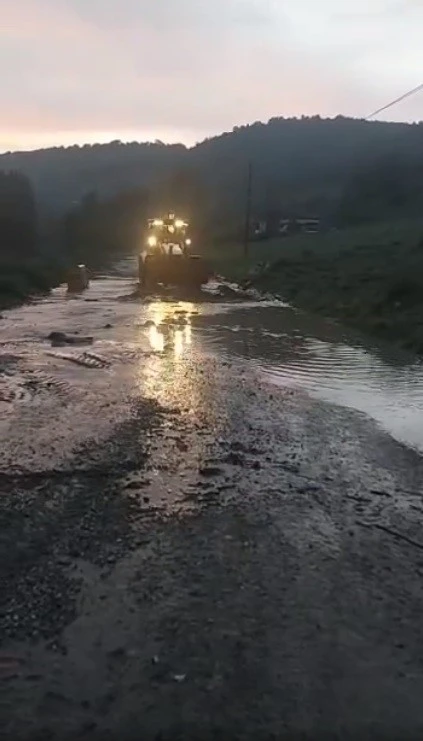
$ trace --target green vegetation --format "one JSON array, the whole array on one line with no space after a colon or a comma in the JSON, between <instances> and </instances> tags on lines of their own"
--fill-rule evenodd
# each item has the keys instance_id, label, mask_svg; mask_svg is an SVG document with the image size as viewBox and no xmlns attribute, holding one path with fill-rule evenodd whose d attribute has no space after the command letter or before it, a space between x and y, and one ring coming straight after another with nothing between
<instances>
[{"instance_id":1,"label":"green vegetation","mask_svg":"<svg viewBox=\"0 0 423 741\"><path fill-rule=\"evenodd\" d=\"M145 206L146 198L144 193L131 193L101 202L93 194L89 194L64 217L39 222L33 190L30 182L23 174L12 172L0 173L0 309L17 305L34 295L47 292L65 278L67 268L80 262L86 263L89 269L94 270L118 255L125 254L135 245L140 232L140 220L146 217ZM140 209L144 202L144 212Z\"/></svg>"},{"instance_id":2,"label":"green vegetation","mask_svg":"<svg viewBox=\"0 0 423 741\"><path fill-rule=\"evenodd\" d=\"M32 296L39 294L47 293L51 288L57 285L61 282L63 276L63 272L58 265L50 263L49 264L39 259L30 261L17 263L0 263L0 309L9 308L20 304Z\"/></svg>"},{"instance_id":3,"label":"green vegetation","mask_svg":"<svg viewBox=\"0 0 423 741\"><path fill-rule=\"evenodd\" d=\"M3 308L20 303L32 294L47 291L57 280L57 271L41 257L38 244L38 220L34 192L28 179L19 172L0 173L0 307Z\"/></svg>"},{"instance_id":4,"label":"green vegetation","mask_svg":"<svg viewBox=\"0 0 423 741\"><path fill-rule=\"evenodd\" d=\"M81 261L93 270L123 254L139 252L147 216L173 208L191 221L194 248L212 244L208 253L220 271L241 279L255 263L272 261L275 267L259 280L263 286L282 293L298 305L330 315L419 349L423 347L420 307L423 228L418 220L423 212L423 124L372 122L345 118L323 119L318 116L295 119L274 118L266 124L257 122L207 140L189 149L181 145L122 143L1 154L0 191L0 303L9 305L56 282L61 269ZM244 229L248 162L253 165L252 217L276 223L282 217L318 216L326 232L323 236L300 236L250 245L250 261L244 262L240 242Z\"/></svg>"},{"instance_id":5,"label":"green vegetation","mask_svg":"<svg viewBox=\"0 0 423 741\"><path fill-rule=\"evenodd\" d=\"M228 275L238 279L257 263L269 261L270 265L263 274L252 280L257 287L278 294L301 308L343 321L364 331L395 342L406 348L423 354L423 220L407 220L352 228L315 235L306 235L250 245L250 255L247 263L242 256L242 245L230 245L212 250L218 269Z\"/></svg>"},{"instance_id":6,"label":"green vegetation","mask_svg":"<svg viewBox=\"0 0 423 741\"><path fill-rule=\"evenodd\" d=\"M382 171L392 205L397 209L402 209L404 198L422 201L423 125L359 120L339 116L331 120L314 116L297 118L273 118L267 123L256 122L206 140L191 148L175 145L113 142L109 144L63 147L27 152L6 153L0 156L0 169L20 171L29 178L34 187L41 216L61 216L91 191L102 201L132 190L141 188L160 189L163 182L178 173L183 177L192 176L207 193L207 209L213 220L220 219L226 224L231 218L242 224L245 201L247 162L253 163L253 209L261 214L272 210L285 211L287 216L299 214L332 218L347 187L352 208L343 203L343 212L349 220L368 215L355 200L357 188L366 190L366 203L371 216L376 208L380 213L378 173ZM410 186L397 188L396 181L405 177ZM395 175L395 184L386 179L386 171Z\"/></svg>"}]
</instances>

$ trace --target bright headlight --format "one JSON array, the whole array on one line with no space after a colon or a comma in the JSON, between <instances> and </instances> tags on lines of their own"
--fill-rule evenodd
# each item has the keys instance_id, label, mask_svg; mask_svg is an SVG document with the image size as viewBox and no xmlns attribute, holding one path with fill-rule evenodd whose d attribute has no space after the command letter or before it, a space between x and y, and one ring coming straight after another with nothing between
<instances>
[{"instance_id":1,"label":"bright headlight","mask_svg":"<svg viewBox=\"0 0 423 741\"><path fill-rule=\"evenodd\" d=\"M192 244L192 240L189 238L185 240L186 245L189 246Z\"/></svg>"},{"instance_id":2,"label":"bright headlight","mask_svg":"<svg viewBox=\"0 0 423 741\"><path fill-rule=\"evenodd\" d=\"M152 235L150 236L149 236L147 241L149 246L151 247L155 247L157 244L157 237L153 235Z\"/></svg>"}]
</instances>

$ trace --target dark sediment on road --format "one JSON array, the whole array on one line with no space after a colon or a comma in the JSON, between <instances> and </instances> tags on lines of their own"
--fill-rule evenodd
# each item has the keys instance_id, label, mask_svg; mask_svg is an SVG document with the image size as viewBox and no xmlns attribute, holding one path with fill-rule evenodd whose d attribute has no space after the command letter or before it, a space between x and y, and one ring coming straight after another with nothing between
<instances>
[{"instance_id":1,"label":"dark sediment on road","mask_svg":"<svg viewBox=\"0 0 423 741\"><path fill-rule=\"evenodd\" d=\"M199 357L167 390L169 412L140 398L131 419L100 447L88 446L67 469L46 474L2 472L2 546L9 559L2 559L3 606L1 667L9 666L9 677L2 677L4 739L66 738L75 739L273 738L336 739L419 738L423 731L423 634L421 629L423 552L419 547L423 514L420 486L423 476L422 457L393 441L364 418L295 393L262 387L244 367ZM154 508L156 474L175 504ZM43 627L40 637L32 629L36 624Z\"/></svg>"},{"instance_id":2,"label":"dark sediment on road","mask_svg":"<svg viewBox=\"0 0 423 741\"><path fill-rule=\"evenodd\" d=\"M130 422L117 426L112 438L100 446L96 443L88 444L76 452L68 465L57 469L0 471L0 518L1 548L0 552L2 587L0 597L0 634L4 640L35 640L56 638L75 616L79 583L64 577L64 570L79 559L101 566L113 564L137 542L132 530L137 518L143 515L144 501L121 491L121 479L132 471L142 472L146 467L149 455L150 437L160 427L162 411L153 401L143 400L133 405Z\"/></svg>"}]
</instances>

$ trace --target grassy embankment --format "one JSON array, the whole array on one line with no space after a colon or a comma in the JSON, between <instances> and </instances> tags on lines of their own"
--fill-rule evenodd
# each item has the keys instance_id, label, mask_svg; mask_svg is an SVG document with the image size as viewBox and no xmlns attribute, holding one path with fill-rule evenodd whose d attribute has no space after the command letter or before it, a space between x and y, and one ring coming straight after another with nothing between
<instances>
[{"instance_id":1,"label":"grassy embankment","mask_svg":"<svg viewBox=\"0 0 423 741\"><path fill-rule=\"evenodd\" d=\"M62 269L55 265L46 265L45 261L38 259L21 263L0 262L0 309L9 308L20 304L27 300L32 296L46 293L60 282Z\"/></svg>"},{"instance_id":2,"label":"grassy embankment","mask_svg":"<svg viewBox=\"0 0 423 741\"><path fill-rule=\"evenodd\" d=\"M301 235L284 239L251 244L249 261L242 258L242 245L228 245L213 249L215 266L224 274L235 279L245 277L251 267L261 261L271 263L271 267L255 280L257 287L281 295L298 307L338 319L359 329L394 342L419 353L423 353L423 221L407 221L352 228L319 235Z\"/></svg>"}]
</instances>

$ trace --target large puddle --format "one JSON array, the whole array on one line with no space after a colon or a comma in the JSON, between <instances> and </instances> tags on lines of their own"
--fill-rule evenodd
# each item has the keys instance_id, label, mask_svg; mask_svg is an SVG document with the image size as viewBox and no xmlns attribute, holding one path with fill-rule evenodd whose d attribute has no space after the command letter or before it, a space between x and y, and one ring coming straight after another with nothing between
<instances>
[{"instance_id":1,"label":"large puddle","mask_svg":"<svg viewBox=\"0 0 423 741\"><path fill-rule=\"evenodd\" d=\"M55 355L46 339L51 330L78 332L95 336L94 351L110 363L110 370L90 373L86 396L82 396L81 405L86 404L91 392L97 405L107 391L109 402L120 395L125 382L132 383L132 370L125 371L125 363L130 361L147 366L144 351L148 348L159 355L168 353L172 345L176 361L183 364L188 356L191 363L197 353L211 353L244 360L255 368L266 382L303 391L313 397L355 409L370 416L397 439L423 452L423 362L389 347L367 339L335 324L294 310L279 302L266 301L236 302L205 293L190 302L158 299L143 302L132 297L134 265L129 262L121 264L112 276L104 276L93 282L89 291L79 297L67 297L64 288L59 288L46 299L4 314L0 327L0 360L17 357L30 368L60 382L67 393L88 383L86 371L62 359L59 352ZM10 408L9 397L18 398L14 385L21 381L13 370L3 375L3 416ZM184 317L179 327L169 327L178 314ZM66 348L64 354L81 353L80 349ZM110 405L111 418L116 413Z\"/></svg>"},{"instance_id":2,"label":"large puddle","mask_svg":"<svg viewBox=\"0 0 423 741\"><path fill-rule=\"evenodd\" d=\"M261 372L263 379L278 386L299 389L316 398L358 410L370 416L398 440L423 451L423 362L393 348L370 341L333 323L282 306L246 307L206 320L205 334L214 347L229 356L235 355L248 360Z\"/></svg>"}]
</instances>

